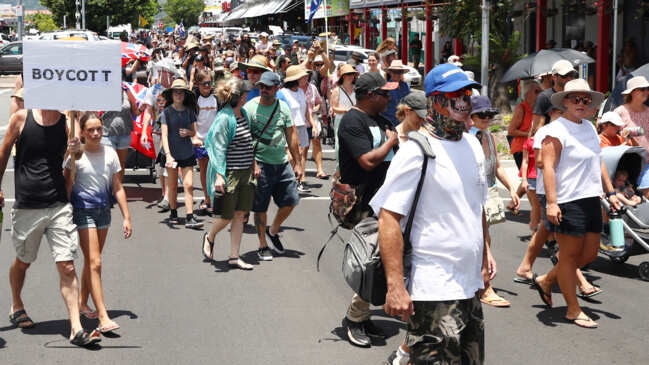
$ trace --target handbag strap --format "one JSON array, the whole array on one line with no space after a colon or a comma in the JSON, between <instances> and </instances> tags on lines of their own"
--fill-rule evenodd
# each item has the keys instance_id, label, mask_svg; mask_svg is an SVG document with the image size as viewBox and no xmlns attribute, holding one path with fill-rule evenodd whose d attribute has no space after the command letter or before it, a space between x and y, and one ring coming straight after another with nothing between
<instances>
[{"instance_id":1,"label":"handbag strap","mask_svg":"<svg viewBox=\"0 0 649 365\"><path fill-rule=\"evenodd\" d=\"M432 149L429 142L425 136L416 131L412 131L408 133L408 138L416 143L421 149L423 153L422 171L418 183L415 194L406 225L404 235L404 253L411 251L412 247L410 237L416 209L420 196L426 174L429 159L435 159L435 154Z\"/></svg>"},{"instance_id":2,"label":"handbag strap","mask_svg":"<svg viewBox=\"0 0 649 365\"><path fill-rule=\"evenodd\" d=\"M265 125L260 133L258 138L257 138L253 147L253 155L256 151L256 149L259 142L261 138L269 126L278 108L279 104L279 100L275 100L275 106L268 119Z\"/></svg>"}]
</instances>

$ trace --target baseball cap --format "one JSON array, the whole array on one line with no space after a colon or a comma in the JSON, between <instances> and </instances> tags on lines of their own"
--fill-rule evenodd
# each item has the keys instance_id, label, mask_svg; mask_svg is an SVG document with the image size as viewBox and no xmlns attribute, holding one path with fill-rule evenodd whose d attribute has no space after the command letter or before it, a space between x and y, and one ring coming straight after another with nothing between
<instances>
[{"instance_id":1,"label":"baseball cap","mask_svg":"<svg viewBox=\"0 0 649 365\"><path fill-rule=\"evenodd\" d=\"M605 113L604 113L601 118L598 122L598 124L603 124L608 122L620 127L624 127L624 122L619 114L613 111L609 111Z\"/></svg>"},{"instance_id":2,"label":"baseball cap","mask_svg":"<svg viewBox=\"0 0 649 365\"><path fill-rule=\"evenodd\" d=\"M471 98L472 108L471 115L479 113L486 113L495 115L499 113L498 109L492 107L492 104L487 96L475 96Z\"/></svg>"},{"instance_id":3,"label":"baseball cap","mask_svg":"<svg viewBox=\"0 0 649 365\"><path fill-rule=\"evenodd\" d=\"M426 76L424 82L424 87L426 95L429 96L435 92L454 92L468 87L475 88L480 88L481 84L469 79L462 69L449 63L445 63L437 66L430 71Z\"/></svg>"},{"instance_id":4,"label":"baseball cap","mask_svg":"<svg viewBox=\"0 0 649 365\"><path fill-rule=\"evenodd\" d=\"M357 79L355 85L355 92L358 94L366 94L373 91L378 89L385 90L395 90L398 86L398 82L388 82L382 77L380 73L376 72L366 72Z\"/></svg>"},{"instance_id":5,"label":"baseball cap","mask_svg":"<svg viewBox=\"0 0 649 365\"><path fill-rule=\"evenodd\" d=\"M277 86L281 84L280 78L279 75L271 71L266 71L261 75L260 79L255 85L260 86L258 85L263 84L267 86Z\"/></svg>"},{"instance_id":6,"label":"baseball cap","mask_svg":"<svg viewBox=\"0 0 649 365\"><path fill-rule=\"evenodd\" d=\"M559 60L553 64L551 72L554 75L558 75L565 76L571 73L572 73L576 74L577 72L574 68L571 62L567 60Z\"/></svg>"},{"instance_id":7,"label":"baseball cap","mask_svg":"<svg viewBox=\"0 0 649 365\"><path fill-rule=\"evenodd\" d=\"M402 99L401 103L406 105L415 111L416 114L421 118L426 118L428 113L426 99L424 92L417 90L413 90Z\"/></svg>"}]
</instances>

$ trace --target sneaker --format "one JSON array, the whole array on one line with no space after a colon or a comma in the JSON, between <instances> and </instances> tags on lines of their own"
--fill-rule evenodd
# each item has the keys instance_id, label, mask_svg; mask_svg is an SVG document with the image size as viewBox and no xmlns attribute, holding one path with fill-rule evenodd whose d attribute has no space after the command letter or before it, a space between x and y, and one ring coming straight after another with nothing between
<instances>
[{"instance_id":1,"label":"sneaker","mask_svg":"<svg viewBox=\"0 0 649 365\"><path fill-rule=\"evenodd\" d=\"M169 211L170 209L169 201L166 199L162 199L157 205L158 208L163 212Z\"/></svg>"},{"instance_id":2,"label":"sneaker","mask_svg":"<svg viewBox=\"0 0 649 365\"><path fill-rule=\"evenodd\" d=\"M385 339L386 336L384 331L379 327L375 325L370 319L367 320L361 323L363 326L367 335L371 337L382 338L380 339Z\"/></svg>"},{"instance_id":3,"label":"sneaker","mask_svg":"<svg viewBox=\"0 0 649 365\"><path fill-rule=\"evenodd\" d=\"M297 188L298 191L301 192L305 193L310 192L310 188L309 190L304 182L299 182Z\"/></svg>"},{"instance_id":4,"label":"sneaker","mask_svg":"<svg viewBox=\"0 0 649 365\"><path fill-rule=\"evenodd\" d=\"M177 215L178 214L174 214L174 212L172 212L169 217L167 221L170 224L178 224L179 222Z\"/></svg>"},{"instance_id":5,"label":"sneaker","mask_svg":"<svg viewBox=\"0 0 649 365\"><path fill-rule=\"evenodd\" d=\"M278 234L274 235L270 235L269 227L267 227L265 232L269 240L268 244L271 249L280 254L284 254L284 249L283 245L280 240Z\"/></svg>"},{"instance_id":6,"label":"sneaker","mask_svg":"<svg viewBox=\"0 0 649 365\"><path fill-rule=\"evenodd\" d=\"M365 326L361 323L351 321L345 317L343 321L344 326L346 329L347 336L350 343L355 346L364 347L368 348L371 347L371 341L369 337L366 332Z\"/></svg>"},{"instance_id":7,"label":"sneaker","mask_svg":"<svg viewBox=\"0 0 649 365\"><path fill-rule=\"evenodd\" d=\"M384 364L385 365L408 365L409 363L410 357L408 356L401 356L398 353L399 349L391 353Z\"/></svg>"},{"instance_id":8,"label":"sneaker","mask_svg":"<svg viewBox=\"0 0 649 365\"><path fill-rule=\"evenodd\" d=\"M271 250L267 247L262 247L264 248L259 248L257 252L258 258L263 261L271 261L273 260L273 256Z\"/></svg>"},{"instance_id":9,"label":"sneaker","mask_svg":"<svg viewBox=\"0 0 649 365\"><path fill-rule=\"evenodd\" d=\"M188 219L187 219L185 223L185 227L191 229L195 229L202 228L204 223L197 221L193 216Z\"/></svg>"}]
</instances>

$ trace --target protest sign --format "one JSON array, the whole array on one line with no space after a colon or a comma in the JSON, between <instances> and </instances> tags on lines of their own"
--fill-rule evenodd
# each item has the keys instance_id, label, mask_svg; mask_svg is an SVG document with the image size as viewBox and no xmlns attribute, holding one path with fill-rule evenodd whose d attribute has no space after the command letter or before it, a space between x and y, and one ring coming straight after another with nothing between
<instances>
[{"instance_id":1,"label":"protest sign","mask_svg":"<svg viewBox=\"0 0 649 365\"><path fill-rule=\"evenodd\" d=\"M121 46L119 41L102 41L98 42L82 41L61 41L25 40L23 46L23 74L25 107L29 109L34 108L58 110L89 110L116 111L121 109L122 102L121 65Z\"/></svg>"}]
</instances>

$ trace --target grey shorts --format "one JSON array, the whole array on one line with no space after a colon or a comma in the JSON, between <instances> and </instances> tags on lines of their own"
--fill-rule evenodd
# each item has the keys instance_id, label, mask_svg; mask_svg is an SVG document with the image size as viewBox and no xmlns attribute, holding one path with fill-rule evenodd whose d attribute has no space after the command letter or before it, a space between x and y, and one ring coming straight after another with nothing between
<instances>
[{"instance_id":1,"label":"grey shorts","mask_svg":"<svg viewBox=\"0 0 649 365\"><path fill-rule=\"evenodd\" d=\"M406 340L407 346L411 349L410 356L412 364L484 364L484 320L481 304L477 295L471 299L444 301L417 301L413 302L415 314L408 319Z\"/></svg>"},{"instance_id":2,"label":"grey shorts","mask_svg":"<svg viewBox=\"0 0 649 365\"><path fill-rule=\"evenodd\" d=\"M306 126L297 126L296 129L298 135L299 143L300 147L308 147L309 145L309 135Z\"/></svg>"},{"instance_id":3,"label":"grey shorts","mask_svg":"<svg viewBox=\"0 0 649 365\"><path fill-rule=\"evenodd\" d=\"M258 166L261 170L261 174L257 179L257 187L254 200L253 209L254 212L267 212L271 196L278 207L297 206L299 201L296 178L289 162L278 165L267 164L257 161Z\"/></svg>"},{"instance_id":4,"label":"grey shorts","mask_svg":"<svg viewBox=\"0 0 649 365\"><path fill-rule=\"evenodd\" d=\"M130 147L132 138L130 133L129 135L119 136L103 136L101 142L102 144L113 147L113 149L118 150L122 150L126 149Z\"/></svg>"},{"instance_id":5,"label":"grey shorts","mask_svg":"<svg viewBox=\"0 0 649 365\"><path fill-rule=\"evenodd\" d=\"M62 203L52 207L40 209L19 209L13 208L11 212L12 226L12 236L17 258L26 263L31 263L36 260L42 237L46 236L53 257L55 262L70 261L76 259L79 246L76 226L73 222L73 209L71 204Z\"/></svg>"}]
</instances>

